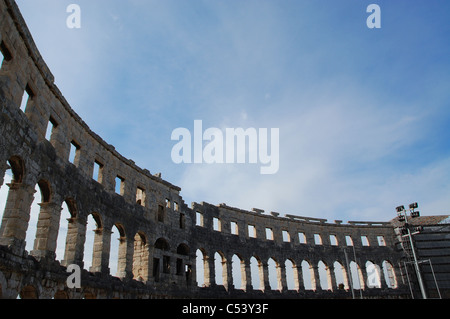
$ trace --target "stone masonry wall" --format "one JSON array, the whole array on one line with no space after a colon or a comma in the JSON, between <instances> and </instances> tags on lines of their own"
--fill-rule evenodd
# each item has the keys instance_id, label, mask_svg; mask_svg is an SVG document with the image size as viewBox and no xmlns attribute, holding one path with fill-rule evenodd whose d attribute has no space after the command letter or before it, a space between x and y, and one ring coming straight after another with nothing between
<instances>
[{"instance_id":1,"label":"stone masonry wall","mask_svg":"<svg viewBox=\"0 0 450 319\"><path fill-rule=\"evenodd\" d=\"M260 210L245 211L222 204L216 206L205 203L194 203L188 208L180 194L180 188L139 167L131 160L125 158L89 128L70 106L54 83L54 78L38 51L14 0L0 0L0 39L3 62L0 71L0 185L9 189L0 229L0 298L128 298L174 298L269 297L352 298L347 265L356 259L360 270L361 290L369 297L403 297L406 290L397 266L401 256L395 249L393 227L387 223L350 222L346 224L339 221L330 223L322 219L265 213ZM36 184L40 192L41 200L35 241L32 251L24 250L30 215L30 206L36 196ZM87 221L91 215L96 223L92 267L85 269L84 261ZM111 231L120 232L117 277L110 275ZM65 268L72 264L82 267L82 288L69 289L66 282L69 274ZM68 223L64 260L55 260L56 243L62 222ZM370 288L370 275L366 268L367 260L377 265L379 282L376 288ZM235 254L240 260L241 287L234 286L232 259ZM302 261L308 262L312 276L311 289L306 289L301 269ZM250 265L253 256L259 263L259 287L254 289L251 279L253 275ZM319 261L326 265L328 288L322 289L319 280ZM342 266L346 284L338 287L334 269L336 260ZM288 289L285 260L291 260L295 288ZM270 286L269 259L275 262L277 287ZM221 280L216 277L215 252L220 256L222 267ZM62 203L67 203L71 216L68 221L61 220ZM204 273L200 273L196 263L198 252L202 255ZM4 179L7 169L13 174L13 180L5 186ZM72 145L76 149L74 161L68 160ZM314 234L320 235L322 244L315 244ZM270 228L274 237L266 238L266 228ZM390 266L385 273L381 269L386 260ZM249 233L249 225L255 226L255 236ZM26 108L20 109L22 99L27 99ZM345 236L351 236L353 244L349 245ZM201 277L204 282L201 288L197 283ZM369 242L362 245L361 235ZM99 173L94 177L95 165ZM115 183L121 183L118 192ZM231 230L236 223L238 231ZM306 241L300 240L303 233Z\"/></svg>"}]
</instances>

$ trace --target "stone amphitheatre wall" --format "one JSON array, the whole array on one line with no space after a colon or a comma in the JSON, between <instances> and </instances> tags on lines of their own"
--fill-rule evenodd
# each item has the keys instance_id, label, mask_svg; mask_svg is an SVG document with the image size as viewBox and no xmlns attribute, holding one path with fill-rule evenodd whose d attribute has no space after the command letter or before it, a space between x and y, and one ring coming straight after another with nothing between
<instances>
[{"instance_id":1,"label":"stone amphitheatre wall","mask_svg":"<svg viewBox=\"0 0 450 319\"><path fill-rule=\"evenodd\" d=\"M397 264L402 256L395 250L393 226L388 223L326 221L322 219L267 213L257 209L245 211L222 204L194 203L189 207L184 202L178 187L139 167L131 160L125 158L89 128L70 106L54 83L54 78L38 51L14 0L0 0L0 37L2 62L0 72L0 185L9 189L1 221L0 236L0 298L172 298L269 297L352 298L352 291L348 265L356 259L360 272L360 292L369 297L401 297L406 293ZM33 250L25 250L31 203L39 194L41 199ZM96 224L91 268L84 265L88 220L91 216ZM117 276L110 275L111 235L112 231L120 233ZM74 263L82 268L82 288L67 287L67 267ZM58 236L67 236L63 260L56 260L56 244ZM367 261L377 265L379 282L376 288L370 288L371 274L367 267ZM319 281L322 262L328 283L323 290ZM63 202L70 209L69 220L60 219ZM339 286L334 270L343 273L345 284ZM311 274L310 287L306 287L303 272ZM67 234L61 234L60 227L63 222L68 226ZM13 177L10 183L4 183L7 170ZM197 267L197 258L202 258L202 267ZM256 261L257 274L251 266ZM287 273L292 275L288 285ZM271 284L272 276L277 284Z\"/></svg>"}]
</instances>

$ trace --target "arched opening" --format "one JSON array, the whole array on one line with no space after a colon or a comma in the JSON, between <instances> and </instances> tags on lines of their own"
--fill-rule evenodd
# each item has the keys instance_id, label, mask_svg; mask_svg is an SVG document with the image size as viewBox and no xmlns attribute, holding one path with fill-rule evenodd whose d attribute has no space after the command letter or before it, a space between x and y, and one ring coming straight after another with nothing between
<instances>
[{"instance_id":1,"label":"arched opening","mask_svg":"<svg viewBox=\"0 0 450 319\"><path fill-rule=\"evenodd\" d=\"M17 183L22 183L25 172L25 166L23 161L20 157L14 156L8 160L8 162L10 169L12 178L12 182Z\"/></svg>"},{"instance_id":2,"label":"arched opening","mask_svg":"<svg viewBox=\"0 0 450 319\"><path fill-rule=\"evenodd\" d=\"M201 249L197 249L196 254L196 278L197 284L200 288L205 286L205 263L207 263L206 259L206 255Z\"/></svg>"},{"instance_id":3,"label":"arched opening","mask_svg":"<svg viewBox=\"0 0 450 319\"><path fill-rule=\"evenodd\" d=\"M3 186L4 185L12 183L13 179L12 172L11 174L11 169L7 169L5 173L3 185L0 187L0 226L3 221L3 215L6 207L6 203L8 195L9 188L7 186Z\"/></svg>"},{"instance_id":4,"label":"arched opening","mask_svg":"<svg viewBox=\"0 0 450 319\"><path fill-rule=\"evenodd\" d=\"M188 263L189 259L190 250L188 245L182 243L178 245L177 249L177 253L179 256L177 257L176 266L176 275L181 276L181 275L185 275L186 279L186 281L189 285L190 281L190 263Z\"/></svg>"},{"instance_id":5,"label":"arched opening","mask_svg":"<svg viewBox=\"0 0 450 319\"><path fill-rule=\"evenodd\" d=\"M351 280L353 287L353 289L358 289L356 290L363 289L364 289L364 281L362 272L358 264L353 261L351 261L350 264Z\"/></svg>"},{"instance_id":6,"label":"arched opening","mask_svg":"<svg viewBox=\"0 0 450 319\"><path fill-rule=\"evenodd\" d=\"M304 260L303 260L301 264L303 281L305 290L315 290L316 288L316 283L313 269L311 265L308 261Z\"/></svg>"},{"instance_id":7,"label":"arched opening","mask_svg":"<svg viewBox=\"0 0 450 319\"><path fill-rule=\"evenodd\" d=\"M110 274L114 276L120 277L125 270L126 266L126 237L124 228L121 224L117 223L113 226L111 235L110 258L109 260Z\"/></svg>"},{"instance_id":8,"label":"arched opening","mask_svg":"<svg viewBox=\"0 0 450 319\"><path fill-rule=\"evenodd\" d=\"M35 247L35 241L37 233L38 225L39 218L42 204L49 203L51 195L51 190L50 186L48 182L44 180L40 180L37 184L35 188L36 193L35 197L31 205L30 212L30 216L28 224L28 228L26 234L26 244L25 249L30 253Z\"/></svg>"},{"instance_id":9,"label":"arched opening","mask_svg":"<svg viewBox=\"0 0 450 319\"><path fill-rule=\"evenodd\" d=\"M379 266L370 261L366 261L367 284L368 288L381 288L381 284L380 271Z\"/></svg>"},{"instance_id":10,"label":"arched opening","mask_svg":"<svg viewBox=\"0 0 450 319\"><path fill-rule=\"evenodd\" d=\"M132 266L133 279L140 281L148 281L148 263L149 255L146 236L143 232L137 232L134 237L133 265Z\"/></svg>"},{"instance_id":11,"label":"arched opening","mask_svg":"<svg viewBox=\"0 0 450 319\"><path fill-rule=\"evenodd\" d=\"M224 256L221 252L216 252L214 255L214 261L215 277L215 281L217 285L225 285L227 282L227 278L226 273L227 275L226 266L226 260Z\"/></svg>"},{"instance_id":12,"label":"arched opening","mask_svg":"<svg viewBox=\"0 0 450 319\"><path fill-rule=\"evenodd\" d=\"M62 203L62 208L61 215L60 219L58 235L56 247L56 260L62 261L65 256L67 245L69 226L74 217L76 219L76 202L72 199L68 199Z\"/></svg>"},{"instance_id":13,"label":"arched opening","mask_svg":"<svg viewBox=\"0 0 450 319\"><path fill-rule=\"evenodd\" d=\"M259 258L252 256L250 260L251 279L251 283L254 290L264 290L264 282L263 267L262 263Z\"/></svg>"},{"instance_id":14,"label":"arched opening","mask_svg":"<svg viewBox=\"0 0 450 319\"><path fill-rule=\"evenodd\" d=\"M319 261L318 266L319 279L320 285L323 290L332 290L331 276L330 271L328 265L323 262L324 261Z\"/></svg>"},{"instance_id":15,"label":"arched opening","mask_svg":"<svg viewBox=\"0 0 450 319\"><path fill-rule=\"evenodd\" d=\"M349 285L347 273L344 267L340 262L336 261L335 261L333 265L334 267L334 273L335 275L337 288L340 290L347 290L349 289Z\"/></svg>"},{"instance_id":16,"label":"arched opening","mask_svg":"<svg viewBox=\"0 0 450 319\"><path fill-rule=\"evenodd\" d=\"M281 276L278 262L273 259L274 258L269 258L268 263L268 271L269 283L271 290L280 290L282 289L281 284Z\"/></svg>"},{"instance_id":17,"label":"arched opening","mask_svg":"<svg viewBox=\"0 0 450 319\"><path fill-rule=\"evenodd\" d=\"M286 277L287 289L290 290L298 290L298 279L297 277L295 264L289 259L288 258L285 262L285 269Z\"/></svg>"},{"instance_id":18,"label":"arched opening","mask_svg":"<svg viewBox=\"0 0 450 319\"><path fill-rule=\"evenodd\" d=\"M236 254L235 253L232 257L232 271L233 285L235 289L244 289L246 288L242 285L245 281L245 268L244 261Z\"/></svg>"},{"instance_id":19,"label":"arched opening","mask_svg":"<svg viewBox=\"0 0 450 319\"><path fill-rule=\"evenodd\" d=\"M398 288L398 285L397 280L395 274L394 268L390 262L386 260L384 260L382 264L385 281L388 288L394 289Z\"/></svg>"},{"instance_id":20,"label":"arched opening","mask_svg":"<svg viewBox=\"0 0 450 319\"><path fill-rule=\"evenodd\" d=\"M164 251L168 251L170 250L170 246L167 240L163 238L158 238L153 246L157 249L163 250Z\"/></svg>"},{"instance_id":21,"label":"arched opening","mask_svg":"<svg viewBox=\"0 0 450 319\"><path fill-rule=\"evenodd\" d=\"M84 257L83 255L84 268L89 271L93 265L94 253L98 254L99 252L94 252L94 247L96 239L99 241L101 238L102 224L100 216L98 213L92 213L88 215L86 225L86 238L84 246Z\"/></svg>"}]
</instances>

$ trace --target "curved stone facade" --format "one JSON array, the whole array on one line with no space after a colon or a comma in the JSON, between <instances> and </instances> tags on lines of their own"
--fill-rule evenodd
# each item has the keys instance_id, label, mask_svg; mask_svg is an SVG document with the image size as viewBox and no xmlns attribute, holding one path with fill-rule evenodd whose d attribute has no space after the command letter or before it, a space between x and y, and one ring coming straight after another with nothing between
<instances>
[{"instance_id":1,"label":"curved stone facade","mask_svg":"<svg viewBox=\"0 0 450 319\"><path fill-rule=\"evenodd\" d=\"M0 298L131 298L219 298L223 297L258 298L352 298L352 293L369 297L401 297L407 294L397 266L401 256L394 248L395 233L391 224L380 222L328 222L322 219L267 213L257 209L245 211L222 204L194 203L188 208L180 194L180 188L139 167L131 160L125 158L89 128L70 106L54 83L54 78L38 51L14 0L0 0L0 35L2 62L0 73L0 185L9 189L0 229ZM41 196L40 210L33 250L25 250L26 233L29 227L30 207L36 195L36 184ZM83 269L88 216L96 222L92 264L88 269ZM111 236L113 229L120 234L117 277L110 275L110 258ZM55 251L61 223L68 223L64 260L55 261ZM81 266L81 288L69 288L67 267L73 264ZM71 215L68 221L60 219L63 202L67 204ZM356 281L350 279L350 266L355 260L359 270ZM14 177L6 186L4 180L7 169ZM199 255L202 267L196 266ZM21 109L24 98L27 104Z\"/></svg>"}]
</instances>

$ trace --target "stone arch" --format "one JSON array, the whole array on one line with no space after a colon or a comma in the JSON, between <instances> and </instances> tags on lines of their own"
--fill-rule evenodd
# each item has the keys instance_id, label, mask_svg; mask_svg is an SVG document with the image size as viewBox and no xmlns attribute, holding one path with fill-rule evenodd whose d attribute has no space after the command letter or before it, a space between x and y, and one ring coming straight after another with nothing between
<instances>
[{"instance_id":1,"label":"stone arch","mask_svg":"<svg viewBox=\"0 0 450 319\"><path fill-rule=\"evenodd\" d=\"M168 251L170 250L170 246L168 241L164 238L160 237L155 241L154 248L159 249L164 251Z\"/></svg>"},{"instance_id":2,"label":"stone arch","mask_svg":"<svg viewBox=\"0 0 450 319\"><path fill-rule=\"evenodd\" d=\"M240 289L245 290L246 286L245 260L240 256L242 255L236 253L232 256L231 260L232 264L232 273L233 285L235 289Z\"/></svg>"},{"instance_id":3,"label":"stone arch","mask_svg":"<svg viewBox=\"0 0 450 319\"><path fill-rule=\"evenodd\" d=\"M66 291L62 290L58 290L54 295L54 299L69 299L68 293Z\"/></svg>"},{"instance_id":4,"label":"stone arch","mask_svg":"<svg viewBox=\"0 0 450 319\"><path fill-rule=\"evenodd\" d=\"M68 247L70 243L70 232L73 227L73 223L76 219L78 214L77 209L76 201L72 198L68 198L64 201L63 201L61 213L58 233L56 247L56 259L62 261L63 259L67 259L67 255L70 248Z\"/></svg>"},{"instance_id":5,"label":"stone arch","mask_svg":"<svg viewBox=\"0 0 450 319\"><path fill-rule=\"evenodd\" d=\"M52 190L49 182L45 179L40 179L37 183L35 187L35 193L38 194L38 198L35 197L31 204L29 208L29 218L28 225L26 233L26 245L25 247L28 252L32 252L33 250L37 250L38 240L37 236L41 233L42 228L47 228L49 223L43 219L48 219L48 214L47 207L51 200L52 196Z\"/></svg>"},{"instance_id":6,"label":"stone arch","mask_svg":"<svg viewBox=\"0 0 450 319\"><path fill-rule=\"evenodd\" d=\"M318 263L317 268L318 266L319 279L320 287L324 290L332 290L332 284L330 268L326 262L322 260L321 259Z\"/></svg>"},{"instance_id":7,"label":"stone arch","mask_svg":"<svg viewBox=\"0 0 450 319\"><path fill-rule=\"evenodd\" d=\"M22 183L24 179L25 173L25 164L23 160L20 156L11 156L9 160L8 161L12 175L12 181L10 182L17 183Z\"/></svg>"},{"instance_id":8,"label":"stone arch","mask_svg":"<svg viewBox=\"0 0 450 319\"><path fill-rule=\"evenodd\" d=\"M209 279L206 272L208 268L208 265L207 254L205 250L206 249L200 248L196 250L196 276L197 286L201 287L205 287L208 283Z\"/></svg>"},{"instance_id":9,"label":"stone arch","mask_svg":"<svg viewBox=\"0 0 450 319\"><path fill-rule=\"evenodd\" d=\"M365 287L363 276L360 266L354 261L350 262L351 281L353 288L354 289L359 290L363 290Z\"/></svg>"},{"instance_id":10,"label":"stone arch","mask_svg":"<svg viewBox=\"0 0 450 319\"><path fill-rule=\"evenodd\" d=\"M251 283L253 287L253 289L258 290L264 290L264 274L263 265L260 258L256 256L252 256L250 259L251 280Z\"/></svg>"},{"instance_id":11,"label":"stone arch","mask_svg":"<svg viewBox=\"0 0 450 319\"><path fill-rule=\"evenodd\" d=\"M133 256L132 269L133 279L140 281L147 281L149 277L148 269L149 267L149 255L148 240L144 232L139 231L135 234L133 243L134 245Z\"/></svg>"},{"instance_id":12,"label":"stone arch","mask_svg":"<svg viewBox=\"0 0 450 319\"><path fill-rule=\"evenodd\" d=\"M110 271L111 275L120 277L124 276L124 273L126 269L126 265L127 261L126 259L127 243L127 239L124 226L120 223L115 223L112 227L111 232L111 236L116 235L113 240L111 237L110 253L109 258L109 263ZM114 229L118 232L115 235ZM118 241L114 241L115 238Z\"/></svg>"},{"instance_id":13,"label":"stone arch","mask_svg":"<svg viewBox=\"0 0 450 319\"><path fill-rule=\"evenodd\" d=\"M19 298L22 299L39 299L39 296L38 291L35 286L31 285L25 285L21 290L19 294Z\"/></svg>"},{"instance_id":14,"label":"stone arch","mask_svg":"<svg viewBox=\"0 0 450 319\"><path fill-rule=\"evenodd\" d=\"M369 259L366 263L367 286L369 288L381 288L381 279L380 270L379 266Z\"/></svg>"},{"instance_id":15,"label":"stone arch","mask_svg":"<svg viewBox=\"0 0 450 319\"><path fill-rule=\"evenodd\" d=\"M398 288L398 284L394 268L391 262L385 259L382 263L383 272L386 284L388 288L394 289Z\"/></svg>"},{"instance_id":16,"label":"stone arch","mask_svg":"<svg viewBox=\"0 0 450 319\"><path fill-rule=\"evenodd\" d=\"M214 257L215 281L217 285L222 285L226 287L228 282L227 273L227 268L226 264L227 264L226 258L223 252L219 251L215 252Z\"/></svg>"},{"instance_id":17,"label":"stone arch","mask_svg":"<svg viewBox=\"0 0 450 319\"><path fill-rule=\"evenodd\" d=\"M84 254L83 258L84 264L85 269L91 271L91 267L93 271L99 270L92 267L99 267L102 252L103 242L103 223L101 215L97 212L91 212L86 218L86 231L84 247Z\"/></svg>"},{"instance_id":18,"label":"stone arch","mask_svg":"<svg viewBox=\"0 0 450 319\"><path fill-rule=\"evenodd\" d=\"M304 289L307 290L316 290L316 281L315 277L314 270L310 261L306 260L301 261L302 277L304 285Z\"/></svg>"},{"instance_id":19,"label":"stone arch","mask_svg":"<svg viewBox=\"0 0 450 319\"><path fill-rule=\"evenodd\" d=\"M271 290L282 290L281 276L280 265L278 261L272 257L270 257L267 262L268 273L269 281L269 285Z\"/></svg>"},{"instance_id":20,"label":"stone arch","mask_svg":"<svg viewBox=\"0 0 450 319\"><path fill-rule=\"evenodd\" d=\"M176 269L176 275L181 276L181 275L185 275L186 283L190 285L191 275L191 267L189 259L190 251L190 249L188 245L184 243L180 243L177 247L176 254L177 252Z\"/></svg>"},{"instance_id":21,"label":"stone arch","mask_svg":"<svg viewBox=\"0 0 450 319\"><path fill-rule=\"evenodd\" d=\"M290 290L294 290L298 291L299 289L299 285L297 267L294 260L293 260L289 258L285 260L285 267L286 281L287 289Z\"/></svg>"},{"instance_id":22,"label":"stone arch","mask_svg":"<svg viewBox=\"0 0 450 319\"><path fill-rule=\"evenodd\" d=\"M177 254L187 256L189 256L190 250L188 245L183 243L182 243L178 245L177 250Z\"/></svg>"},{"instance_id":23,"label":"stone arch","mask_svg":"<svg viewBox=\"0 0 450 319\"><path fill-rule=\"evenodd\" d=\"M340 290L348 290L349 286L348 275L346 270L342 263L339 261L335 261L333 264L334 272L336 281L336 285L339 291Z\"/></svg>"}]
</instances>

